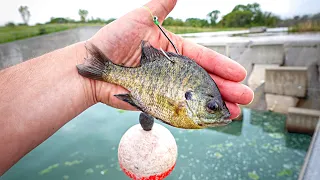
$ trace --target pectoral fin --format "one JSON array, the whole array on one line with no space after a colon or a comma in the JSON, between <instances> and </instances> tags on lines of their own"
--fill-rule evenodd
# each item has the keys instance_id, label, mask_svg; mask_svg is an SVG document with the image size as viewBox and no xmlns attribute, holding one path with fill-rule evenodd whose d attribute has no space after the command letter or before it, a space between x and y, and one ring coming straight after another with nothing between
<instances>
[{"instance_id":1,"label":"pectoral fin","mask_svg":"<svg viewBox=\"0 0 320 180\"><path fill-rule=\"evenodd\" d=\"M116 94L118 95L114 95L114 96L123 101L128 103L133 106L142 111L141 107L135 103L134 99L133 98L130 94Z\"/></svg>"},{"instance_id":2,"label":"pectoral fin","mask_svg":"<svg viewBox=\"0 0 320 180\"><path fill-rule=\"evenodd\" d=\"M186 102L184 101L174 101L170 99L168 99L168 102L173 108L175 115L179 115L180 114L184 111L186 104Z\"/></svg>"}]
</instances>

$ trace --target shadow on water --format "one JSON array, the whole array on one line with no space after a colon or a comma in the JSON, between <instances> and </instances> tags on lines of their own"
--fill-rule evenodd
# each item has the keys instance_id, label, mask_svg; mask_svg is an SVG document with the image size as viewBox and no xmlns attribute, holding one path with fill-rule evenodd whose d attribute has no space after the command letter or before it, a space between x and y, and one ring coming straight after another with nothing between
<instances>
[{"instance_id":1,"label":"shadow on water","mask_svg":"<svg viewBox=\"0 0 320 180\"><path fill-rule=\"evenodd\" d=\"M170 130L175 137L178 147L178 157L176 167L166 180L193 179L209 180L237 179L273 179L277 180L288 179L297 179L312 136L307 135L287 133L284 128L285 116L279 114L243 109L243 120L233 122L229 126L199 130L190 130L178 129L156 121ZM139 112L121 111L102 104L98 104L90 108L68 123L51 137L28 154L0 178L6 180L30 179L35 180L39 179L52 180L61 179L65 180L78 179L88 179L92 180L105 179L128 179L120 169L117 160L117 150L120 139L127 129L138 123Z\"/></svg>"},{"instance_id":2,"label":"shadow on water","mask_svg":"<svg viewBox=\"0 0 320 180\"><path fill-rule=\"evenodd\" d=\"M219 132L224 133L229 135L240 136L242 131L242 127L243 121L233 121L233 122L226 126L214 127L209 129L217 132Z\"/></svg>"},{"instance_id":3,"label":"shadow on water","mask_svg":"<svg viewBox=\"0 0 320 180\"><path fill-rule=\"evenodd\" d=\"M256 126L260 126L264 132L269 133L269 135L278 136L283 136L285 140L285 143L286 147L296 149L304 150L306 148L305 147L309 146L310 142L309 139L312 137L309 135L303 135L296 133L291 133L287 132L285 126L286 116L282 114L271 112L255 111L251 111L251 115L252 113L251 124Z\"/></svg>"}]
</instances>

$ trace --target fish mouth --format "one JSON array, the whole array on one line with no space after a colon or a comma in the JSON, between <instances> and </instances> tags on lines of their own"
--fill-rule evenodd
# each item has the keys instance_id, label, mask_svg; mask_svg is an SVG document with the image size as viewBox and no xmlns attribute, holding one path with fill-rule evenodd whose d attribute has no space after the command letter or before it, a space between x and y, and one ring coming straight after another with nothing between
<instances>
[{"instance_id":1,"label":"fish mouth","mask_svg":"<svg viewBox=\"0 0 320 180\"><path fill-rule=\"evenodd\" d=\"M221 121L218 121L210 123L205 122L201 121L203 122L200 124L198 125L202 126L207 127L212 127L225 126L231 123L233 121L230 119L225 119L223 117Z\"/></svg>"},{"instance_id":2,"label":"fish mouth","mask_svg":"<svg viewBox=\"0 0 320 180\"><path fill-rule=\"evenodd\" d=\"M201 122L202 126L211 127L225 126L231 123L232 121L232 119L230 119L231 113L230 115L229 110L226 114L225 112L224 115L219 119L213 122L205 122L202 120L200 119L202 118L197 117Z\"/></svg>"}]
</instances>

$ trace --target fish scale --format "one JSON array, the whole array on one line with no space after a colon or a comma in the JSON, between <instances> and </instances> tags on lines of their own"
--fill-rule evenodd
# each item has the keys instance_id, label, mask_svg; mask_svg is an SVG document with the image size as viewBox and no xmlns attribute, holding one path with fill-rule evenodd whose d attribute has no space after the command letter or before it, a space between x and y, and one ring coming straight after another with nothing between
<instances>
[{"instance_id":1,"label":"fish scale","mask_svg":"<svg viewBox=\"0 0 320 180\"><path fill-rule=\"evenodd\" d=\"M116 84L125 88L131 93L127 94L115 95L120 99L136 107L140 110L174 127L189 129L194 129L225 125L230 123L230 113L221 97L220 91L208 73L191 59L171 52L163 52L153 47L148 42L142 42L142 48L140 64L138 67L125 67L115 64L102 53L98 48L91 44L87 48L90 53L91 57L86 59L87 63L79 65L77 65L78 71L84 77ZM186 99L186 92L190 96Z\"/></svg>"}]
</instances>

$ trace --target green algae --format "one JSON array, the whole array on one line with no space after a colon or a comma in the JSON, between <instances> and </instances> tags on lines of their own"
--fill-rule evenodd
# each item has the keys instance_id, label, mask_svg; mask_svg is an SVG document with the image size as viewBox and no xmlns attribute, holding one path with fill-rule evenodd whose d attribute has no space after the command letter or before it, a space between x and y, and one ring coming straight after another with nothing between
<instances>
[{"instance_id":1,"label":"green algae","mask_svg":"<svg viewBox=\"0 0 320 180\"><path fill-rule=\"evenodd\" d=\"M258 174L254 171L250 172L248 172L248 175L250 179L255 180L259 180L260 178Z\"/></svg>"},{"instance_id":2,"label":"green algae","mask_svg":"<svg viewBox=\"0 0 320 180\"><path fill-rule=\"evenodd\" d=\"M43 175L48 173L52 171L54 169L59 167L59 163L55 163L57 164L54 164L43 170L39 172L39 175Z\"/></svg>"},{"instance_id":3,"label":"green algae","mask_svg":"<svg viewBox=\"0 0 320 180\"><path fill-rule=\"evenodd\" d=\"M87 169L86 168L85 173L86 175L94 173L94 170L91 168Z\"/></svg>"},{"instance_id":4,"label":"green algae","mask_svg":"<svg viewBox=\"0 0 320 180\"><path fill-rule=\"evenodd\" d=\"M67 161L63 164L66 166L71 166L75 165L80 164L84 161L82 160L75 160L70 162L68 161Z\"/></svg>"}]
</instances>

